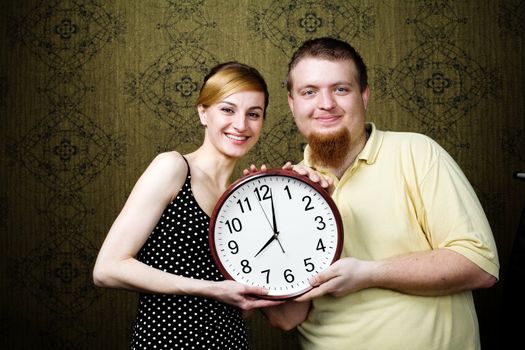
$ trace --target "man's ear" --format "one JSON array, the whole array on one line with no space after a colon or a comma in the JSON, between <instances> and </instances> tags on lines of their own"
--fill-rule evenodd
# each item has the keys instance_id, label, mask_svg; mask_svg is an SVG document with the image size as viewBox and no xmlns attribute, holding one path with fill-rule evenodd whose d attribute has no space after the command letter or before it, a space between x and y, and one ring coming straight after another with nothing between
<instances>
[{"instance_id":1,"label":"man's ear","mask_svg":"<svg viewBox=\"0 0 525 350\"><path fill-rule=\"evenodd\" d=\"M207 120L206 111L206 107L205 107L201 104L200 103L197 107L197 110L199 115L200 121L203 126L207 126Z\"/></svg>"},{"instance_id":2,"label":"man's ear","mask_svg":"<svg viewBox=\"0 0 525 350\"><path fill-rule=\"evenodd\" d=\"M369 98L370 96L370 90L368 85L363 91L361 94L361 97L363 101L365 111L366 110L367 110Z\"/></svg>"},{"instance_id":3,"label":"man's ear","mask_svg":"<svg viewBox=\"0 0 525 350\"><path fill-rule=\"evenodd\" d=\"M291 92L288 92L287 98L289 107L292 114L293 115L294 115L293 98L291 94Z\"/></svg>"}]
</instances>

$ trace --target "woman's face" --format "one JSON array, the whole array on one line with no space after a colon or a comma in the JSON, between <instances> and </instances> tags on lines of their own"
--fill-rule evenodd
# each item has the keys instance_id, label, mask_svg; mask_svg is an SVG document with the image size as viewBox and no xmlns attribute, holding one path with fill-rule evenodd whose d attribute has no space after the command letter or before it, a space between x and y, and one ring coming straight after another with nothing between
<instances>
[{"instance_id":1,"label":"woman's face","mask_svg":"<svg viewBox=\"0 0 525 350\"><path fill-rule=\"evenodd\" d=\"M230 95L218 102L207 107L200 105L198 107L199 114L202 124L206 126L205 142L210 142L221 153L233 158L239 158L246 154L255 144L259 139L263 124L264 109L265 101L263 92L253 91L242 91Z\"/></svg>"}]
</instances>

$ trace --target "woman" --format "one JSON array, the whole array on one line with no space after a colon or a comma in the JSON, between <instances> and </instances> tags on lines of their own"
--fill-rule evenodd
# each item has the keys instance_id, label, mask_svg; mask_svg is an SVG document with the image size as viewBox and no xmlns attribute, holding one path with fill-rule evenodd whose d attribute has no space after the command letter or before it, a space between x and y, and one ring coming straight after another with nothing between
<instances>
[{"instance_id":1,"label":"woman","mask_svg":"<svg viewBox=\"0 0 525 350\"><path fill-rule=\"evenodd\" d=\"M132 338L132 349L176 349L185 348L208 349L248 349L246 325L240 312L256 308L270 306L277 303L252 297L266 292L263 288L246 286L232 281L226 281L213 263L207 242L208 225L215 203L229 185L231 175L238 159L247 153L259 139L269 98L266 84L262 76L254 68L235 62L228 62L214 67L204 80L197 102L197 110L205 132L204 141L198 149L184 156L174 151L161 154L155 158L137 182L121 212L113 224L101 248L93 272L96 286L125 289L140 292L138 312Z\"/></svg>"}]
</instances>

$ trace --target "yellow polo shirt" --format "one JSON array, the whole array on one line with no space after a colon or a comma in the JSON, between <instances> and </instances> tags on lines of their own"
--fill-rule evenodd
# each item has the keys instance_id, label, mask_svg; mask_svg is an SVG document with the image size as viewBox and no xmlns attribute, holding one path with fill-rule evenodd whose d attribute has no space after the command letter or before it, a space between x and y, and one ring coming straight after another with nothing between
<instances>
[{"instance_id":1,"label":"yellow polo shirt","mask_svg":"<svg viewBox=\"0 0 525 350\"><path fill-rule=\"evenodd\" d=\"M494 239L484 212L472 187L459 167L446 151L431 139L421 134L378 131L373 123L366 125L372 131L368 142L353 164L339 181L321 168L322 172L334 178L336 186L333 196L343 220L345 235L343 254L365 260L378 260L409 253L438 248L446 248L458 252L495 277L499 276L499 263ZM316 299L308 318L298 327L304 350L324 349L337 350L468 350L480 348L478 324L472 293L467 292L437 297L418 297L380 288L370 288L339 298L327 296ZM305 151L305 165L313 165L308 163L309 147Z\"/></svg>"}]
</instances>

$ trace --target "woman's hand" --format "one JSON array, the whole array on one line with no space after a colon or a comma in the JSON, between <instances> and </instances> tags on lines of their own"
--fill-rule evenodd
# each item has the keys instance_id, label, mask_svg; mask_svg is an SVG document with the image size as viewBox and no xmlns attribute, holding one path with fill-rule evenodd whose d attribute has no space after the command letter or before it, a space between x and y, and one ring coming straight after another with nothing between
<instances>
[{"instance_id":1,"label":"woman's hand","mask_svg":"<svg viewBox=\"0 0 525 350\"><path fill-rule=\"evenodd\" d=\"M251 164L249 169L244 169L243 171L243 175L246 176L248 175L259 171L255 165L253 164ZM266 171L267 169L266 165L264 164L262 164L260 168L260 171Z\"/></svg>"},{"instance_id":2,"label":"woman's hand","mask_svg":"<svg viewBox=\"0 0 525 350\"><path fill-rule=\"evenodd\" d=\"M211 290L212 296L213 298L236 307L243 311L247 311L258 308L264 307L275 306L283 303L283 301L268 300L260 298L268 293L263 287L251 286L246 285L230 280L224 280L226 281L215 282Z\"/></svg>"}]
</instances>

